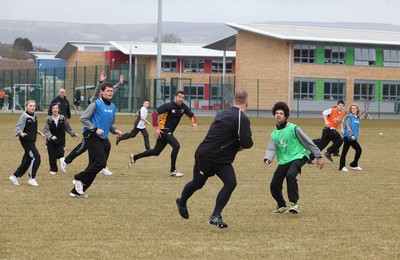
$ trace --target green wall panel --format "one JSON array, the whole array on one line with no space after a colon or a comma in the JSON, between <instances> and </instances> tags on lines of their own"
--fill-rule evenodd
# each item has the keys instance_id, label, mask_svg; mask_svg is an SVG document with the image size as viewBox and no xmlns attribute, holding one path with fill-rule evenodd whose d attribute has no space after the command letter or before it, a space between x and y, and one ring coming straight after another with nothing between
<instances>
[{"instance_id":1,"label":"green wall panel","mask_svg":"<svg viewBox=\"0 0 400 260\"><path fill-rule=\"evenodd\" d=\"M354 48L352 47L346 47L346 65L354 65Z\"/></svg>"},{"instance_id":2,"label":"green wall panel","mask_svg":"<svg viewBox=\"0 0 400 260\"><path fill-rule=\"evenodd\" d=\"M323 100L324 96L324 79L320 78L317 78L316 81L316 100Z\"/></svg>"},{"instance_id":3,"label":"green wall panel","mask_svg":"<svg viewBox=\"0 0 400 260\"><path fill-rule=\"evenodd\" d=\"M316 63L319 64L324 64L325 55L324 46L322 45L317 45L316 48Z\"/></svg>"},{"instance_id":4,"label":"green wall panel","mask_svg":"<svg viewBox=\"0 0 400 260\"><path fill-rule=\"evenodd\" d=\"M376 62L375 66L380 67L384 66L383 65L383 49L379 48L377 48L376 51Z\"/></svg>"}]
</instances>

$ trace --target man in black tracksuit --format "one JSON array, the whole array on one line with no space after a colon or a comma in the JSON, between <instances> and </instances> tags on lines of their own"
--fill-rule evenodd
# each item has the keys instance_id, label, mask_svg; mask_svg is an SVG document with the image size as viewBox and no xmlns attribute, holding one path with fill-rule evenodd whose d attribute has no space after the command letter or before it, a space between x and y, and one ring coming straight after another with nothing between
<instances>
[{"instance_id":1,"label":"man in black tracksuit","mask_svg":"<svg viewBox=\"0 0 400 260\"><path fill-rule=\"evenodd\" d=\"M223 222L221 214L230 197L236 186L236 178L234 169L232 165L237 153L243 149L247 149L251 148L253 144L253 140L248 117L243 112L247 110L248 100L248 95L246 91L240 91L235 94L234 106L228 110L220 112L216 117L209 130L205 138L198 147L195 153L195 164L193 170L193 179L185 185L180 198L176 199L179 214L186 219L190 217L186 205L188 199L192 196L194 192L202 188L206 182L208 178L216 174L223 182L224 184L217 197L215 208L209 220L209 224L213 224L220 228L226 228L227 224Z\"/></svg>"},{"instance_id":2,"label":"man in black tracksuit","mask_svg":"<svg viewBox=\"0 0 400 260\"><path fill-rule=\"evenodd\" d=\"M55 103L59 105L59 113L63 115L68 120L72 119L71 118L70 105L68 100L66 96L66 92L65 89L62 88L58 90L58 95L50 102L52 103L50 104Z\"/></svg>"}]
</instances>

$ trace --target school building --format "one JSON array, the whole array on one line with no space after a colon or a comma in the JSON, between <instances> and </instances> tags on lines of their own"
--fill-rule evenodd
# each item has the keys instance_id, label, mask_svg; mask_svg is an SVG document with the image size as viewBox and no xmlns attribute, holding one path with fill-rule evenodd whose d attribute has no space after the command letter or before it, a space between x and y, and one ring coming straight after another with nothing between
<instances>
[{"instance_id":1,"label":"school building","mask_svg":"<svg viewBox=\"0 0 400 260\"><path fill-rule=\"evenodd\" d=\"M392 113L400 110L400 33L393 31L385 31L268 24L244 24L226 23L226 25L237 30L237 34L209 45L201 44L162 43L162 69L161 78L157 80L157 43L136 42L68 42L55 57L66 60L66 67L98 66L103 65L108 68L108 75L115 81L120 72L128 75L131 70L131 84L135 107L140 105L140 97L144 95L152 101L169 100L177 90L184 90L191 108L215 109L215 104L220 108L231 104L231 99L235 90L244 89L248 91L251 100L249 110L269 110L277 100L288 102L292 110L309 111L321 111L336 104L339 99L344 99L347 105L353 102L359 103L361 107L371 112ZM155 87L159 80L162 87L159 91ZM123 95L130 95L129 91ZM81 81L82 77L75 79Z\"/></svg>"},{"instance_id":2,"label":"school building","mask_svg":"<svg viewBox=\"0 0 400 260\"><path fill-rule=\"evenodd\" d=\"M146 98L150 100L152 107L154 103L170 101L178 90L185 91L186 101L191 107L207 109L213 108L214 100L218 100L218 86L212 83L222 81L222 77L228 78L235 74L235 51L221 51L204 48L202 44L162 43L161 77L157 79L157 43L149 42L68 42L55 57L66 60L66 66L79 68L81 73L77 73L73 78L67 78L67 85L74 85L79 86L88 85L91 89L96 82L92 78L98 78L99 68L107 70L108 81L117 82L120 74L124 74L125 80L122 97L134 96L132 102L135 110L141 107L142 100ZM159 84L159 90L155 87ZM230 90L234 85L230 84Z\"/></svg>"},{"instance_id":3,"label":"school building","mask_svg":"<svg viewBox=\"0 0 400 260\"><path fill-rule=\"evenodd\" d=\"M236 41L236 85L245 79L266 79L272 84L265 84L268 91L253 89L251 96L257 96L256 90L263 94L258 95L260 100L259 109L270 109L276 100L287 101L293 109L316 111L320 111L330 106L336 105L337 100L341 99L345 100L347 105L355 101L362 107L372 112L393 112L399 110L400 94L400 33L395 31L385 31L298 26L267 24L241 24L227 23L227 25L237 30Z\"/></svg>"}]
</instances>

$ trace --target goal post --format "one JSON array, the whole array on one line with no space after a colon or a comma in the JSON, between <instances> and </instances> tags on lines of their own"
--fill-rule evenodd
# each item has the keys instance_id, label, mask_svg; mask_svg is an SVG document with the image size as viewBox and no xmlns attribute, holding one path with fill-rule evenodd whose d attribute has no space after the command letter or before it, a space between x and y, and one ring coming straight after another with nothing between
<instances>
[{"instance_id":1,"label":"goal post","mask_svg":"<svg viewBox=\"0 0 400 260\"><path fill-rule=\"evenodd\" d=\"M12 102L13 100L12 109L15 110L24 110L24 106L27 100L35 100L36 102L36 111L41 111L43 107L43 89L41 85L42 84L14 84L12 88L13 90L13 97Z\"/></svg>"}]
</instances>

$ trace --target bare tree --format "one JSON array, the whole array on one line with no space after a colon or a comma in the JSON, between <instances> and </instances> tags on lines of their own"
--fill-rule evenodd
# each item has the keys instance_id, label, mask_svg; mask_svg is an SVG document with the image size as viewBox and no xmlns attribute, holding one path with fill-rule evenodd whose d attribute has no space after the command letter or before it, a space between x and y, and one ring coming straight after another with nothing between
<instances>
[{"instance_id":1,"label":"bare tree","mask_svg":"<svg viewBox=\"0 0 400 260\"><path fill-rule=\"evenodd\" d=\"M162 40L161 38L162 43L182 43L182 42L181 38L177 35L171 33L169 34L163 34L162 36ZM153 41L153 42L157 42L158 40L158 39L156 36Z\"/></svg>"}]
</instances>

